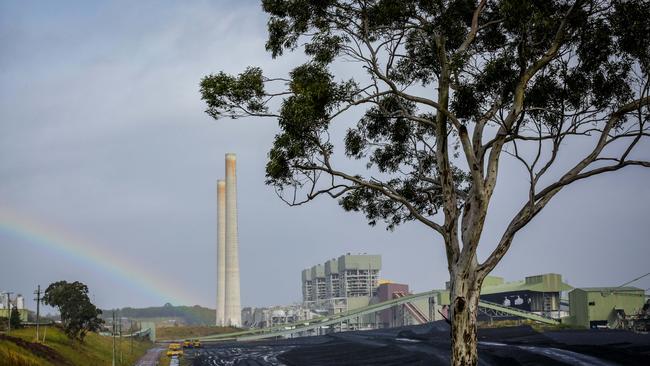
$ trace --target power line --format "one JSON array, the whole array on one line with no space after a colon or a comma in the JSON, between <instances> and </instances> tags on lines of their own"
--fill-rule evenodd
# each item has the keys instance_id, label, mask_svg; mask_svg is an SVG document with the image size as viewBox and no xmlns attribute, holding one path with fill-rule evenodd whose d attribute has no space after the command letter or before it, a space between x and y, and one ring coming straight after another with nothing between
<instances>
[{"instance_id":1,"label":"power line","mask_svg":"<svg viewBox=\"0 0 650 366\"><path fill-rule=\"evenodd\" d=\"M616 288L618 288L623 287L634 282L643 278L650 275L650 272L649 272L645 274L636 278L621 285Z\"/></svg>"}]
</instances>

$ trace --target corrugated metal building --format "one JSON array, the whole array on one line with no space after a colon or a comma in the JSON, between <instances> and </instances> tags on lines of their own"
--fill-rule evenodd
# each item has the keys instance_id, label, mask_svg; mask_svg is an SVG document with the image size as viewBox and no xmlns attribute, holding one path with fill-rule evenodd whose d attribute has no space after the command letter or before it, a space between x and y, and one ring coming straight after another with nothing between
<instances>
[{"instance_id":1,"label":"corrugated metal building","mask_svg":"<svg viewBox=\"0 0 650 366\"><path fill-rule=\"evenodd\" d=\"M531 312L539 313L550 317L559 318L560 310L560 293L573 289L571 286L563 282L560 274L551 273L543 274L525 277L524 281L504 282L502 278L488 276L482 287L480 296L481 300L487 301L514 308Z\"/></svg>"},{"instance_id":2,"label":"corrugated metal building","mask_svg":"<svg viewBox=\"0 0 650 366\"><path fill-rule=\"evenodd\" d=\"M563 321L574 325L589 327L607 326L614 327L620 316L629 316L639 311L643 308L645 301L645 293L643 289L632 287L591 287L589 288L577 288L569 293L570 313L570 317L563 319Z\"/></svg>"}]
</instances>

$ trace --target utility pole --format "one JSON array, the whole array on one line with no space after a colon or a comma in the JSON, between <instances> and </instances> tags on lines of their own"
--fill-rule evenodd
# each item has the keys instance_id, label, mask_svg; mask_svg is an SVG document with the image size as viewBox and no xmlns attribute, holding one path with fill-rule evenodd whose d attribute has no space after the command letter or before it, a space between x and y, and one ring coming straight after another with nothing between
<instances>
[{"instance_id":1,"label":"utility pole","mask_svg":"<svg viewBox=\"0 0 650 366\"><path fill-rule=\"evenodd\" d=\"M40 301L41 297L40 285L37 286L37 291L35 292L36 296L36 299L35 299L37 307L36 314L36 337L37 343L39 340L39 335L40 315Z\"/></svg>"},{"instance_id":2,"label":"utility pole","mask_svg":"<svg viewBox=\"0 0 650 366\"><path fill-rule=\"evenodd\" d=\"M133 320L130 320L130 354L132 357L133 351L133 335L134 331L133 324Z\"/></svg>"},{"instance_id":3,"label":"utility pole","mask_svg":"<svg viewBox=\"0 0 650 366\"><path fill-rule=\"evenodd\" d=\"M7 296L7 309L8 313L7 320L8 326L7 335L9 335L11 330L11 312L10 299L10 295L14 293L12 292L5 292L5 293Z\"/></svg>"},{"instance_id":4,"label":"utility pole","mask_svg":"<svg viewBox=\"0 0 650 366\"><path fill-rule=\"evenodd\" d=\"M119 320L119 341L120 359L120 365L123 365L123 357L122 338L122 317L120 313Z\"/></svg>"},{"instance_id":5,"label":"utility pole","mask_svg":"<svg viewBox=\"0 0 650 366\"><path fill-rule=\"evenodd\" d=\"M46 336L47 326L46 328L45 326L44 330L43 334L44 332L42 343L45 344Z\"/></svg>"},{"instance_id":6,"label":"utility pole","mask_svg":"<svg viewBox=\"0 0 650 366\"><path fill-rule=\"evenodd\" d=\"M113 309L112 316L112 339L113 343L112 344L112 366L115 366L115 341L116 321L115 312Z\"/></svg>"}]
</instances>

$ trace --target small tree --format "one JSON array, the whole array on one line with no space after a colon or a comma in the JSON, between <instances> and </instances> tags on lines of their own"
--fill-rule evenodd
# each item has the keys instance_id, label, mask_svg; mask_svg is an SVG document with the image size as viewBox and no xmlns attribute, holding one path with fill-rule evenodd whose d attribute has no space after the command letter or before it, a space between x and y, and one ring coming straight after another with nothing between
<instances>
[{"instance_id":1,"label":"small tree","mask_svg":"<svg viewBox=\"0 0 650 366\"><path fill-rule=\"evenodd\" d=\"M20 316L20 314L16 306L13 306L11 310L10 316L10 320L11 328L14 329L18 329L22 327L22 320Z\"/></svg>"},{"instance_id":2,"label":"small tree","mask_svg":"<svg viewBox=\"0 0 650 366\"><path fill-rule=\"evenodd\" d=\"M95 331L99 330L104 321L99 317L103 312L93 305L88 296L88 289L86 285L77 281L70 283L63 281L59 281L49 285L44 293L43 302L48 305L56 307L59 309L61 319L64 331L69 338L82 341L88 331Z\"/></svg>"},{"instance_id":3,"label":"small tree","mask_svg":"<svg viewBox=\"0 0 650 366\"><path fill-rule=\"evenodd\" d=\"M650 167L647 154L638 148L649 135L650 2L639 0L400 0L263 0L263 10L269 14L267 50L275 57L302 47L310 61L293 69L287 77L267 77L254 66L235 76L222 73L206 76L201 83L202 98L207 104L207 113L214 118L253 116L277 118L281 131L275 138L266 168L267 183L275 186L283 199L291 205L300 205L322 195L338 199L344 210L364 212L371 225L383 220L390 229L406 221L418 221L443 238L450 277L452 361L453 365L474 365L478 362L476 320L481 284L509 249L516 236L566 186L630 166ZM481 238L504 156L519 161L529 179L521 206L499 237ZM343 164L330 131L335 121L344 122L353 110L364 114L340 142L350 162ZM567 147L591 146L574 161L558 159ZM358 67L353 79L336 81L331 69L343 66L343 70ZM484 260L479 262L477 249L481 240L496 247Z\"/></svg>"}]
</instances>

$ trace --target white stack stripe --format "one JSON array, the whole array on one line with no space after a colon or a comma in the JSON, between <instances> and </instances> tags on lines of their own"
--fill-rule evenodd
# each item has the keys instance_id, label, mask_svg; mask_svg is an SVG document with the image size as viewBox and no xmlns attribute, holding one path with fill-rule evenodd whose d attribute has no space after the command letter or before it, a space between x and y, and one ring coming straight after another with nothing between
<instances>
[{"instance_id":1,"label":"white stack stripe","mask_svg":"<svg viewBox=\"0 0 650 366\"><path fill-rule=\"evenodd\" d=\"M236 186L237 182L236 173L236 155L229 152L226 156L226 202L225 243L226 241L225 256L226 260L225 267L225 321L226 325L240 327L241 323L240 290L240 280L238 250L237 200L237 195Z\"/></svg>"},{"instance_id":2,"label":"white stack stripe","mask_svg":"<svg viewBox=\"0 0 650 366\"><path fill-rule=\"evenodd\" d=\"M226 223L226 184L224 180L218 180L217 185L217 205L218 209L217 216L217 294L216 317L216 326L225 326L225 285L226 259L225 255L226 251Z\"/></svg>"}]
</instances>

